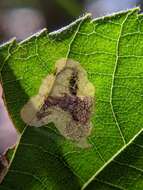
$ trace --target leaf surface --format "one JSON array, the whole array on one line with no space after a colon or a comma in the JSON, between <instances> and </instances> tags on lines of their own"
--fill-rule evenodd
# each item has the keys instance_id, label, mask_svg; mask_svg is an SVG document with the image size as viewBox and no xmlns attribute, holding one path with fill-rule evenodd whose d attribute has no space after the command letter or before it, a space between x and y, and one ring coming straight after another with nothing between
<instances>
[{"instance_id":1,"label":"leaf surface","mask_svg":"<svg viewBox=\"0 0 143 190\"><path fill-rule=\"evenodd\" d=\"M106 166L96 177L85 189L88 190L129 190L141 190L143 187L143 139L143 133L142 133L137 136L137 137L131 144L121 151L119 155L114 159L113 159L111 163Z\"/></svg>"},{"instance_id":2,"label":"leaf surface","mask_svg":"<svg viewBox=\"0 0 143 190\"><path fill-rule=\"evenodd\" d=\"M106 170L112 171L117 164L117 171L119 168L118 164L112 163L118 154L120 155L128 147L132 146L133 140L143 131L143 122L142 115L143 111L142 98L143 91L142 87L143 61L143 39L142 35L143 31L142 23L143 19L142 15L139 15L137 8L108 17L100 18L92 21L89 15L85 16L69 26L59 31L49 34L45 31L35 35L28 39L18 44L14 41L1 46L0 51L0 61L1 80L4 90L4 100L9 112L10 116L18 131L22 133L21 138L9 167L9 171L1 185L1 189L35 189L63 189L85 189L92 180L97 176L100 181L110 182L110 180L105 178ZM89 80L95 89L94 105L91 121L92 125L91 129L91 133L88 137L88 142L91 146L87 148L78 147L77 143L64 137L53 124L48 124L40 128L30 127L22 120L20 113L24 105L28 102L30 98L36 96L44 78L55 72L55 63L62 58L71 59L79 63L86 72ZM100 189L104 186L98 188L97 180L92 182L92 188ZM124 186L124 181L120 185L120 189L131 189L131 186ZM105 186L104 189L115 189L118 184L115 180L115 186L110 188ZM134 147L136 151L138 152L138 149ZM106 177L113 177L112 175ZM127 180L126 176L123 177Z\"/></svg>"}]
</instances>

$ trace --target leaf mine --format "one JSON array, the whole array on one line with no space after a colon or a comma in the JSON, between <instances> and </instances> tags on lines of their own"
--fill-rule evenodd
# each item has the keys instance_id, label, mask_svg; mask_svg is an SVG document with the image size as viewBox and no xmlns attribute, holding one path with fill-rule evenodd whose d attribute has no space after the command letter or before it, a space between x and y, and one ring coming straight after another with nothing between
<instances>
[{"instance_id":1,"label":"leaf mine","mask_svg":"<svg viewBox=\"0 0 143 190\"><path fill-rule=\"evenodd\" d=\"M43 81L40 87L38 94L30 99L24 106L21 111L21 116L24 122L29 125L38 127L46 125L51 122L53 122L62 135L66 138L77 142L78 146L84 148L89 146L89 142L88 144L87 138L90 134L92 126L91 121L91 117L94 101L94 97L95 91L94 87L88 79L86 71L83 69L79 63L73 60L69 59L68 60L63 58L57 61L55 65L55 73L47 76Z\"/></svg>"}]
</instances>

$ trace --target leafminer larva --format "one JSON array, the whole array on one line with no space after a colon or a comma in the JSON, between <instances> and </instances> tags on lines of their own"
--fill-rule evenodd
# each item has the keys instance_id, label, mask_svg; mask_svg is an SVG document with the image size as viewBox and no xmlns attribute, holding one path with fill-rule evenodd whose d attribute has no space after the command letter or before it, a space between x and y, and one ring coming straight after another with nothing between
<instances>
[{"instance_id":1,"label":"leafminer larva","mask_svg":"<svg viewBox=\"0 0 143 190\"><path fill-rule=\"evenodd\" d=\"M79 63L73 60L69 59L61 59L55 63L56 73L52 75L48 75L43 81L40 87L38 95L31 98L24 106L21 111L21 116L24 122L31 126L39 126L37 127L43 126L51 122L53 122L57 128L64 137L72 140L77 142L78 146L84 148L89 146L87 139L90 133L91 129L91 123L90 119L93 106L94 102L94 97L95 91L94 87L88 79L86 71L83 69Z\"/></svg>"}]
</instances>

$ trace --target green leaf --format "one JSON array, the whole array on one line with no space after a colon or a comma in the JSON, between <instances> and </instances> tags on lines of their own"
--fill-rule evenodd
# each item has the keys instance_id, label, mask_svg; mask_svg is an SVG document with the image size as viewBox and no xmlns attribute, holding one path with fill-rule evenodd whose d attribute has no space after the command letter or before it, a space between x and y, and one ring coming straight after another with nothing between
<instances>
[{"instance_id":1,"label":"green leaf","mask_svg":"<svg viewBox=\"0 0 143 190\"><path fill-rule=\"evenodd\" d=\"M61 150L60 146L62 139L61 135L56 134L54 130L44 127L39 128L29 128L29 130L25 130L23 134L19 144L15 155L13 155L13 160L11 165L8 171L8 173L2 184L0 185L0 189L14 189L25 190L38 189L36 190L43 189L65 190L67 189L71 190L73 189L78 190L80 187L80 180L73 174L72 170L64 158ZM52 128L54 127L51 123L50 127Z\"/></svg>"},{"instance_id":2,"label":"green leaf","mask_svg":"<svg viewBox=\"0 0 143 190\"><path fill-rule=\"evenodd\" d=\"M140 190L143 185L135 186L140 180L142 176L135 181L136 171L138 159L131 159L132 151L138 155L142 153L141 149L142 145L140 140L140 151L133 143L141 133L143 129L143 123L142 114L143 112L142 97L143 52L142 38L143 28L142 26L143 16L138 14L138 9L134 9L111 16L93 20L92 21L89 15L79 19L75 22L59 31L49 34L45 30L18 44L14 40L0 47L0 61L1 80L4 90L4 99L10 115L15 126L21 134L21 138L13 156L8 172L1 186L2 190L9 189L26 190L53 189L61 190L68 189L84 189L88 188L97 189L132 189L136 186ZM50 100L52 105L58 101L58 110L62 107L63 101L60 94L60 99L53 95L66 91L69 96L62 96L67 100L72 100L67 89L67 81L70 81L66 72L69 67L78 71L79 79L77 80L78 88L74 85L74 89L78 92L74 101L78 101L77 107L69 111L69 107L64 107L64 112L54 112L51 107L50 113L55 125L41 119L36 120L36 113L31 123L27 119L33 112L37 113L37 105L41 104L44 92L49 93L50 85L54 81ZM78 128L73 128L73 123L71 124L72 130L67 132L63 129L69 121L76 122L71 119L78 109L76 117L78 118L78 113L83 114L81 107L81 101L87 109L91 102L92 102L93 112L88 119L88 110L82 119ZM121 170L124 163L128 170L129 176L125 175ZM87 117L88 120L85 126L82 122ZM85 97L89 97L86 105L85 103ZM58 69L55 69L57 61L59 65ZM50 75L50 80L43 80ZM65 72L62 66L65 61ZM43 111L45 107L42 107L42 114L47 112ZM134 172L130 171L133 164ZM23 112L29 116L23 117ZM93 100L93 91L94 93L94 102L89 100ZM141 171L142 165L140 164L139 169ZM141 157L139 157L139 164L141 161ZM132 186L129 184L132 179ZM43 126L39 128L33 126Z\"/></svg>"},{"instance_id":3,"label":"green leaf","mask_svg":"<svg viewBox=\"0 0 143 190\"><path fill-rule=\"evenodd\" d=\"M131 144L124 149L120 151L120 154L109 164L103 169L102 170L91 183L87 186L86 190L116 190L114 189L120 190L124 189L135 190L141 190L143 187L143 175L142 177L143 171L143 133L142 133L137 136L137 137Z\"/></svg>"}]
</instances>

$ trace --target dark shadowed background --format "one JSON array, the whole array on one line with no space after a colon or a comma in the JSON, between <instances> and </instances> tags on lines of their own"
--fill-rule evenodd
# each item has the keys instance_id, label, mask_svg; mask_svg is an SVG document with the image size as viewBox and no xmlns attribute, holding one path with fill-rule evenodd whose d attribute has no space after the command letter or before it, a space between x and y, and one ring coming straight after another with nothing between
<instances>
[{"instance_id":1,"label":"dark shadowed background","mask_svg":"<svg viewBox=\"0 0 143 190\"><path fill-rule=\"evenodd\" d=\"M80 16L86 12L92 13L93 17L98 17L122 10L126 10L126 9L134 7L138 5L143 9L143 0L0 0L0 44L8 40L13 37L16 37L18 41L22 40L34 33L45 27L47 28L49 32L56 30L70 23ZM2 99L0 97L0 154L9 146L15 143L17 136L16 132L9 119L5 109L3 103ZM0 93L1 95L1 88Z\"/></svg>"}]
</instances>

